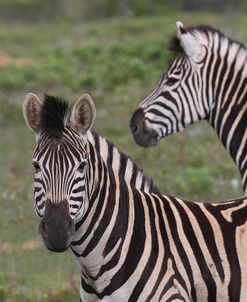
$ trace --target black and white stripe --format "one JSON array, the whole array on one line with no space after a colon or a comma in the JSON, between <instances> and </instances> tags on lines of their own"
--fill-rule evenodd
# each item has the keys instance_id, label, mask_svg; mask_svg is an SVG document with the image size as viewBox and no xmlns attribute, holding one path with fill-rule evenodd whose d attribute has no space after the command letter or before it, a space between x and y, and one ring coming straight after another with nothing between
<instances>
[{"instance_id":1,"label":"black and white stripe","mask_svg":"<svg viewBox=\"0 0 247 302\"><path fill-rule=\"evenodd\" d=\"M131 121L131 129L137 143L144 146L154 145L163 137L182 130L189 125L201 120L207 120L215 130L219 138L239 168L242 178L244 190L247 194L247 51L244 45L232 40L217 30L207 26L200 26L185 28L177 21L177 35L171 42L171 49L177 51L179 54L162 77L152 93L141 103L133 115Z\"/></svg>"},{"instance_id":2,"label":"black and white stripe","mask_svg":"<svg viewBox=\"0 0 247 302\"><path fill-rule=\"evenodd\" d=\"M73 219L75 216L82 204L82 200L81 191L85 191L86 196L86 181L84 173L84 165L85 160L79 151L83 144L77 139L76 141L76 132L73 133L73 129L69 129L71 131L65 130L63 140L54 139L51 144L50 136L43 132L39 139L39 143L33 154L33 161L35 170L36 170L34 182L35 186L34 187L35 208L38 216L42 217L44 214L44 205L46 200L49 199L54 203L58 203L63 200L69 200L70 210L70 214Z\"/></svg>"},{"instance_id":3,"label":"black and white stripe","mask_svg":"<svg viewBox=\"0 0 247 302\"><path fill-rule=\"evenodd\" d=\"M44 182L43 188L46 199L44 203L46 220L51 211L61 213L52 207L50 203L63 204L58 198L67 199L69 205L74 204L71 197L76 190L76 198L80 197L81 206L77 210L76 216L70 213L75 223L75 227L70 246L79 261L81 268L81 280L80 297L82 302L97 301L132 301L150 301L155 302L166 301L202 302L225 301L247 301L247 199L243 198L216 204L189 202L174 197L156 194L150 183L130 159L124 155L112 144L97 134L89 130L81 135L74 123L64 126L59 136L49 135L46 130L39 136L33 158L41 171L36 173L35 179L41 179L34 187L40 188L40 182ZM79 161L84 163L82 170L78 172ZM60 218L52 214L53 221ZM49 188L55 191L54 195L50 193ZM55 235L60 229L54 229ZM83 107L78 112L82 113Z\"/></svg>"}]
</instances>

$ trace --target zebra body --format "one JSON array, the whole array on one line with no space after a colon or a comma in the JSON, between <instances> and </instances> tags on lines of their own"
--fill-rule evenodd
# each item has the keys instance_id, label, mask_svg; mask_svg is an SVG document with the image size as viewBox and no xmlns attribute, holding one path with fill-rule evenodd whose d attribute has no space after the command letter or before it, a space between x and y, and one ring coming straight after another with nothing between
<instances>
[{"instance_id":1,"label":"zebra body","mask_svg":"<svg viewBox=\"0 0 247 302\"><path fill-rule=\"evenodd\" d=\"M29 127L36 132L37 145L33 157L35 171L34 194L35 208L40 220L39 231L47 248L56 252L64 251L70 247L78 259L81 266L81 277L80 298L82 302L101 301L150 301L154 302L163 301L211 301L247 301L247 199L243 198L214 204L183 201L178 198L159 194L128 157L124 155L113 145L97 134L90 131L95 115L95 108L89 96L81 97L70 112L65 102L48 96L43 103L34 95L29 94L24 103L24 116Z\"/></svg>"},{"instance_id":2,"label":"zebra body","mask_svg":"<svg viewBox=\"0 0 247 302\"><path fill-rule=\"evenodd\" d=\"M215 130L219 138L239 168L245 193L247 193L247 50L244 45L232 40L213 28L202 25L185 29L181 22L177 22L177 35L171 42L171 49L180 53L161 78L153 91L139 106L133 115L130 124L133 135L137 143L147 147L156 144L163 137L182 130L187 126L201 120L207 120Z\"/></svg>"}]
</instances>

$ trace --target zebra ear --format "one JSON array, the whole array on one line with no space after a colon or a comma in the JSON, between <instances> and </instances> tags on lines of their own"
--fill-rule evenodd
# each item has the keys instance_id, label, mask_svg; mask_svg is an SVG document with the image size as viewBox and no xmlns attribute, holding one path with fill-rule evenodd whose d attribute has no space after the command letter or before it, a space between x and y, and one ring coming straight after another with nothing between
<instances>
[{"instance_id":1,"label":"zebra ear","mask_svg":"<svg viewBox=\"0 0 247 302\"><path fill-rule=\"evenodd\" d=\"M25 120L28 127L36 133L38 133L39 129L39 117L42 105L41 101L40 100L35 94L29 93L28 93L25 98L23 105L23 115Z\"/></svg>"},{"instance_id":2,"label":"zebra ear","mask_svg":"<svg viewBox=\"0 0 247 302\"><path fill-rule=\"evenodd\" d=\"M73 108L70 120L72 128L73 127L81 133L83 134L88 130L90 129L95 119L96 115L96 109L94 103L92 99L88 94L83 94L77 101Z\"/></svg>"},{"instance_id":3,"label":"zebra ear","mask_svg":"<svg viewBox=\"0 0 247 302\"><path fill-rule=\"evenodd\" d=\"M181 21L177 21L176 23L177 31L177 36L180 40L181 35L186 33L186 29L185 31L184 26L182 22Z\"/></svg>"},{"instance_id":4,"label":"zebra ear","mask_svg":"<svg viewBox=\"0 0 247 302\"><path fill-rule=\"evenodd\" d=\"M177 37L180 41L180 43L183 49L187 56L195 60L196 61L199 59L202 54L203 50L202 46L200 43L191 32L186 31L186 30L184 27L182 22L178 21L177 23L176 21L177 31Z\"/></svg>"}]
</instances>

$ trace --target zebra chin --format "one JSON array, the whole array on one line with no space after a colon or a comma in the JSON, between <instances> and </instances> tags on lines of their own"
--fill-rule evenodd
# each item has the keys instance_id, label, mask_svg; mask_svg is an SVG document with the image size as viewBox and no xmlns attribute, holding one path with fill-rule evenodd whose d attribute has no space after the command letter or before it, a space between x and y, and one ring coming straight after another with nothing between
<instances>
[{"instance_id":1,"label":"zebra chin","mask_svg":"<svg viewBox=\"0 0 247 302\"><path fill-rule=\"evenodd\" d=\"M149 147L155 146L157 145L159 141L158 136L155 132L151 131L150 133L143 133L133 134L134 139L137 144L141 146L146 148Z\"/></svg>"}]
</instances>

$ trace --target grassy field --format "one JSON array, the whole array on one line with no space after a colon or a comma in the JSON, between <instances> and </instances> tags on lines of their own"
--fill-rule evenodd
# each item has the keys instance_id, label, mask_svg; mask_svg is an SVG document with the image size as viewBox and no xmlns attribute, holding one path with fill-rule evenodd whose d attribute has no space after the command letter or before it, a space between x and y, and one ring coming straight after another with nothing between
<instances>
[{"instance_id":1,"label":"grassy field","mask_svg":"<svg viewBox=\"0 0 247 302\"><path fill-rule=\"evenodd\" d=\"M143 168L146 175L153 178L155 182L164 193L200 200L220 200L241 195L242 190L238 171L231 159L219 142L212 129L205 123L194 125L183 132L162 140L158 147L146 150L135 145L130 133L128 124L132 112L153 87L173 56L166 48L169 39L175 32L175 21L179 19L186 24L206 23L219 28L236 39L247 42L247 15L223 16L200 13L178 13L159 17L122 18L86 23L81 20L57 19L53 22L27 24L19 23L0 23L0 88L0 135L1 139L0 164L0 302L53 302L78 301L79 279L80 271L76 261L70 252L63 254L52 254L42 247L37 232L37 220L33 211L32 198L32 177L31 156L34 145L34 136L26 127L22 118L21 106L26 93L31 91L41 96L44 92L63 97L73 102L84 92L90 93L95 100L97 108L97 117L94 129L113 142Z\"/></svg>"}]
</instances>

